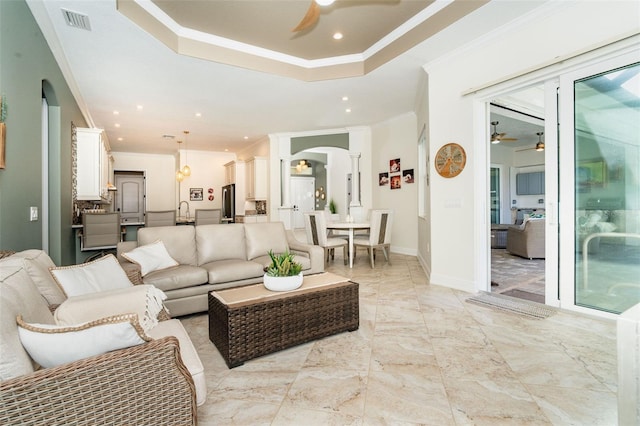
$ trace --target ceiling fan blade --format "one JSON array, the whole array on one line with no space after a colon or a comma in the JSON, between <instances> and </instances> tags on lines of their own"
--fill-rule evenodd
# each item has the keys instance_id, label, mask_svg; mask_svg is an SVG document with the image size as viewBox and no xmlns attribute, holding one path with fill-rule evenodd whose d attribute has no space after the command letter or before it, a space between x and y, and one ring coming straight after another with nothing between
<instances>
[{"instance_id":1,"label":"ceiling fan blade","mask_svg":"<svg viewBox=\"0 0 640 426\"><path fill-rule=\"evenodd\" d=\"M313 0L311 0L311 3L305 15L300 22L291 32L297 32L301 31L310 27L316 23L320 15L320 8L317 3Z\"/></svg>"},{"instance_id":2,"label":"ceiling fan blade","mask_svg":"<svg viewBox=\"0 0 640 426\"><path fill-rule=\"evenodd\" d=\"M516 138L500 138L500 141L505 142L513 142L519 140Z\"/></svg>"}]
</instances>

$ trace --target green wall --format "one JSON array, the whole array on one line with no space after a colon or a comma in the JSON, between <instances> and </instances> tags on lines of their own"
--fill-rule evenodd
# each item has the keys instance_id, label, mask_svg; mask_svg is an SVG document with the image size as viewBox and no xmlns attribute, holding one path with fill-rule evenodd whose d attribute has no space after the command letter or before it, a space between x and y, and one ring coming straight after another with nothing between
<instances>
[{"instance_id":1,"label":"green wall","mask_svg":"<svg viewBox=\"0 0 640 426\"><path fill-rule=\"evenodd\" d=\"M71 227L71 123L84 128L87 124L37 24L24 0L0 0L0 92L8 104L8 113L6 121L6 169L0 169L0 250L22 250L32 248L44 248L58 265L72 264L75 260L75 234ZM42 131L41 116L43 91L49 103L49 154L46 160L49 167L48 185L49 199L49 247L42 247L42 219L43 215L42 194ZM39 207L40 219L32 223L29 219L30 206Z\"/></svg>"}]
</instances>

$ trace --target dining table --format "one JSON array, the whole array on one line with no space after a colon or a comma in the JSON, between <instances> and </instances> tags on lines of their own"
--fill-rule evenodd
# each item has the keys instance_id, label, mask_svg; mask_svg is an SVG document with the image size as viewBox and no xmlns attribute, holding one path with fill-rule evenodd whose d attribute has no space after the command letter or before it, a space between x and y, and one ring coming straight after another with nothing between
<instances>
[{"instance_id":1,"label":"dining table","mask_svg":"<svg viewBox=\"0 0 640 426\"><path fill-rule=\"evenodd\" d=\"M352 268L353 266L354 250L354 234L356 230L370 230L370 222L327 222L327 230L344 231L348 231L349 260L349 267Z\"/></svg>"}]
</instances>

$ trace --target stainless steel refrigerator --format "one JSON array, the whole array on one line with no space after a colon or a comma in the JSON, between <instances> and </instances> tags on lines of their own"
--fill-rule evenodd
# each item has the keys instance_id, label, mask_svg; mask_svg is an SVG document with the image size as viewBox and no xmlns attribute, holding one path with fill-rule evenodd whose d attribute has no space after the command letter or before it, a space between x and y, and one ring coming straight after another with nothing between
<instances>
[{"instance_id":1,"label":"stainless steel refrigerator","mask_svg":"<svg viewBox=\"0 0 640 426\"><path fill-rule=\"evenodd\" d=\"M229 223L235 222L235 184L230 184L222 187L222 222Z\"/></svg>"}]
</instances>

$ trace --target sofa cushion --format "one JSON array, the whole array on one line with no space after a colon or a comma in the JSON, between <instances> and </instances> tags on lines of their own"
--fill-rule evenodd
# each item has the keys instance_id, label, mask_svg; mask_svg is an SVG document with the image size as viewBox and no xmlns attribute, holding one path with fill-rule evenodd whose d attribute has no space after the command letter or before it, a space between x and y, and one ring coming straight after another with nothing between
<instances>
[{"instance_id":1,"label":"sofa cushion","mask_svg":"<svg viewBox=\"0 0 640 426\"><path fill-rule=\"evenodd\" d=\"M5 260L14 264L22 264L40 293L46 300L49 305L58 305L64 301L66 297L54 279L49 269L56 266L49 256L45 251L36 249L30 249L16 253Z\"/></svg>"},{"instance_id":2,"label":"sofa cushion","mask_svg":"<svg viewBox=\"0 0 640 426\"><path fill-rule=\"evenodd\" d=\"M232 259L228 260L221 260L205 264L200 266L208 272L208 282L211 284L217 284L244 280L263 276L264 272L263 265L257 262L237 259Z\"/></svg>"},{"instance_id":3,"label":"sofa cushion","mask_svg":"<svg viewBox=\"0 0 640 426\"><path fill-rule=\"evenodd\" d=\"M302 256L294 255L294 261L298 263L302 266L302 272L311 268L311 260L307 257ZM269 255L257 257L251 261L261 264L263 268L267 268L271 265L272 261ZM277 255L282 253L274 253Z\"/></svg>"},{"instance_id":4,"label":"sofa cushion","mask_svg":"<svg viewBox=\"0 0 640 426\"><path fill-rule=\"evenodd\" d=\"M164 269L178 265L178 262L176 261L169 255L163 242L159 240L153 243L138 247L126 253L122 253L122 257L130 261L139 265L141 269L141 275L144 276L151 272Z\"/></svg>"},{"instance_id":5,"label":"sofa cushion","mask_svg":"<svg viewBox=\"0 0 640 426\"><path fill-rule=\"evenodd\" d=\"M47 368L53 367L111 351L137 345L150 340L138 323L138 318L136 314L129 314L105 318L71 327L46 324L28 323L19 316L17 320L20 339L22 344L33 359L41 366Z\"/></svg>"},{"instance_id":6,"label":"sofa cushion","mask_svg":"<svg viewBox=\"0 0 640 426\"><path fill-rule=\"evenodd\" d=\"M246 243L247 259L250 260L266 255L271 249L275 253L283 253L289 250L285 229L282 222L268 222L270 223L248 224L244 224L245 230L245 239Z\"/></svg>"},{"instance_id":7,"label":"sofa cushion","mask_svg":"<svg viewBox=\"0 0 640 426\"><path fill-rule=\"evenodd\" d=\"M132 287L131 282L122 268L114 255L110 254L91 262L81 264L62 267L51 268L51 272L67 297L121 288Z\"/></svg>"},{"instance_id":8,"label":"sofa cushion","mask_svg":"<svg viewBox=\"0 0 640 426\"><path fill-rule=\"evenodd\" d=\"M34 368L33 362L23 347L20 341L16 319L19 314L32 321L50 324L54 323L53 315L49 311L46 301L39 293L23 266L9 266L7 262L0 262L0 380L5 380L33 372Z\"/></svg>"},{"instance_id":9,"label":"sofa cushion","mask_svg":"<svg viewBox=\"0 0 640 426\"><path fill-rule=\"evenodd\" d=\"M182 264L178 266L153 272L146 275L143 279L144 284L151 284L163 291L168 291L181 288L199 285L207 282L207 271L201 267Z\"/></svg>"},{"instance_id":10,"label":"sofa cushion","mask_svg":"<svg viewBox=\"0 0 640 426\"><path fill-rule=\"evenodd\" d=\"M163 302L167 297L162 291L151 285L138 285L132 287L82 295L69 298L56 309L54 317L58 325L74 325L91 321L110 316L133 313L137 314L139 323L146 332L158 324L158 315L164 308Z\"/></svg>"},{"instance_id":11,"label":"sofa cushion","mask_svg":"<svg viewBox=\"0 0 640 426\"><path fill-rule=\"evenodd\" d=\"M139 228L137 235L138 246L141 246L153 243L159 240L163 242L170 256L182 265L188 265L197 266L197 259L195 239L195 226L181 225L179 226L167 226Z\"/></svg>"},{"instance_id":12,"label":"sofa cushion","mask_svg":"<svg viewBox=\"0 0 640 426\"><path fill-rule=\"evenodd\" d=\"M181 358L193 379L196 393L196 402L198 406L202 405L206 400L206 382L204 372L204 368L192 342L180 321L176 319L166 321L162 321L148 333L151 338L158 339L169 336L173 336L178 339L180 347L180 354Z\"/></svg>"},{"instance_id":13,"label":"sofa cushion","mask_svg":"<svg viewBox=\"0 0 640 426\"><path fill-rule=\"evenodd\" d=\"M241 224L213 224L211 225L202 225L196 227L196 239L198 258L198 265L202 265L213 261L233 259L246 260L245 237L244 226Z\"/></svg>"}]
</instances>

